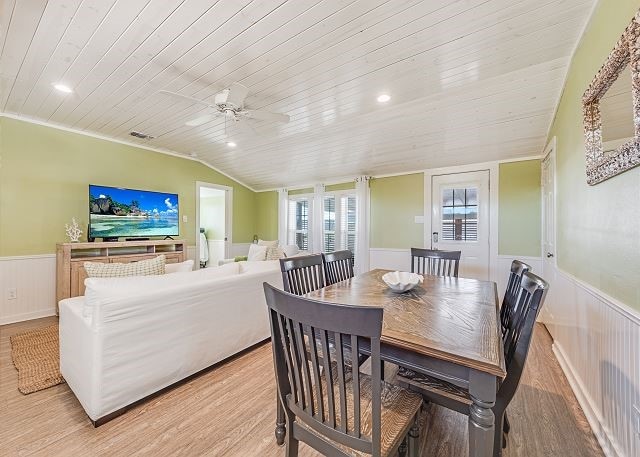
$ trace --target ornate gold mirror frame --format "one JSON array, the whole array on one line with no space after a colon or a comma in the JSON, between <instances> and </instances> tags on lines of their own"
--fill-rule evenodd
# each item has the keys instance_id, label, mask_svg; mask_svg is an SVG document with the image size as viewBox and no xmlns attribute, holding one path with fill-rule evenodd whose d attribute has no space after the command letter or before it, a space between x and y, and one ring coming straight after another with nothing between
<instances>
[{"instance_id":1,"label":"ornate gold mirror frame","mask_svg":"<svg viewBox=\"0 0 640 457\"><path fill-rule=\"evenodd\" d=\"M624 32L605 62L592 81L582 98L583 107L586 159L586 167L587 181L588 185L594 185L632 168L640 164L640 10ZM601 99L623 71L628 64L630 68L632 85L634 138L619 147L613 152L606 155L603 150L600 104Z\"/></svg>"}]
</instances>

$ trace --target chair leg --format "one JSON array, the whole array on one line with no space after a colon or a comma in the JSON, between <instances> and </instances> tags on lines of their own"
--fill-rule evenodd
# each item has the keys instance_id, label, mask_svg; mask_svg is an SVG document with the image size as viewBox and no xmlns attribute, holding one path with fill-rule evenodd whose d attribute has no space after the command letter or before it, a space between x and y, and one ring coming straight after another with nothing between
<instances>
[{"instance_id":1,"label":"chair leg","mask_svg":"<svg viewBox=\"0 0 640 457\"><path fill-rule=\"evenodd\" d=\"M493 457L501 457L502 455L503 444L504 434L503 430L504 418L504 411L495 411L494 409L495 419L494 434L493 453Z\"/></svg>"},{"instance_id":2,"label":"chair leg","mask_svg":"<svg viewBox=\"0 0 640 457\"><path fill-rule=\"evenodd\" d=\"M384 361L381 361L380 363L381 369L380 373L381 377L381 381L382 379L384 382L385 376L385 368Z\"/></svg>"},{"instance_id":3,"label":"chair leg","mask_svg":"<svg viewBox=\"0 0 640 457\"><path fill-rule=\"evenodd\" d=\"M286 430L285 423L285 412L280 400L280 396L278 392L277 397L276 406L277 412L275 432L276 441L279 447L280 446L284 445L285 439Z\"/></svg>"},{"instance_id":4,"label":"chair leg","mask_svg":"<svg viewBox=\"0 0 640 457\"><path fill-rule=\"evenodd\" d=\"M299 448L299 441L293 436L293 432L292 428L293 418L289 417L287 421L285 441L286 443L285 449L286 449L285 453L286 457L297 457Z\"/></svg>"},{"instance_id":5,"label":"chair leg","mask_svg":"<svg viewBox=\"0 0 640 457\"><path fill-rule=\"evenodd\" d=\"M400 445L398 449L398 453L399 457L406 457L407 449L407 438L405 437Z\"/></svg>"},{"instance_id":6,"label":"chair leg","mask_svg":"<svg viewBox=\"0 0 640 457\"><path fill-rule=\"evenodd\" d=\"M420 445L419 440L419 435L420 431L419 426L419 418L417 414L414 420L414 423L409 432L409 436L411 439L411 457L419 457L419 449Z\"/></svg>"},{"instance_id":7,"label":"chair leg","mask_svg":"<svg viewBox=\"0 0 640 457\"><path fill-rule=\"evenodd\" d=\"M504 414L504 419L503 428L505 433L508 434L510 431L510 424L508 418L506 410Z\"/></svg>"}]
</instances>

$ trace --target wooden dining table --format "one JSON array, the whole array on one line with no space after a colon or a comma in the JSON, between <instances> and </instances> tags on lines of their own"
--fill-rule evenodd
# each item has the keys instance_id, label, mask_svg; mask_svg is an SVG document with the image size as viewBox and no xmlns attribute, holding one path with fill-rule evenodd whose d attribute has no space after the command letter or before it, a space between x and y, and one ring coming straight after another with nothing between
<instances>
[{"instance_id":1,"label":"wooden dining table","mask_svg":"<svg viewBox=\"0 0 640 457\"><path fill-rule=\"evenodd\" d=\"M381 360L443 380L468 391L472 402L468 419L470 457L483 457L492 455L494 434L494 415L492 409L496 400L497 385L506 374L499 318L498 298L496 283L472 279L424 276L424 282L408 292L398 293L391 291L381 278L388 270L376 269L310 293L305 297L326 302L364 306L375 306L384 308L381 342ZM279 442L284 435L280 424L276 431Z\"/></svg>"}]
</instances>

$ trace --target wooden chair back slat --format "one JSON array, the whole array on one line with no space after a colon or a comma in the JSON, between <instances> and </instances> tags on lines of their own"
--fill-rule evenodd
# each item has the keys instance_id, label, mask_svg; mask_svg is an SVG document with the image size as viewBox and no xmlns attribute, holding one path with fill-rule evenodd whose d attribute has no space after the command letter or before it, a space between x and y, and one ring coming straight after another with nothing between
<instances>
[{"instance_id":1,"label":"wooden chair back slat","mask_svg":"<svg viewBox=\"0 0 640 457\"><path fill-rule=\"evenodd\" d=\"M303 295L326 286L325 280L323 260L322 255L318 254L291 258L280 259L280 264L283 280L284 290L297 295Z\"/></svg>"},{"instance_id":2,"label":"wooden chair back slat","mask_svg":"<svg viewBox=\"0 0 640 457\"><path fill-rule=\"evenodd\" d=\"M341 305L307 299L285 292L265 283L264 287L269 311L277 383L287 414L314 430L319 436L327 438L325 445L334 447L337 443L379 457L381 446L381 382L371 382L371 433L368 437L362 433L362 415L365 410L361 402L360 374L357 369L359 338L369 340L372 360L372 379L380 379L380 340L382 328L383 308ZM345 357L344 347L351 348L350 357ZM351 371L349 364L357 367Z\"/></svg>"},{"instance_id":3,"label":"wooden chair back slat","mask_svg":"<svg viewBox=\"0 0 640 457\"><path fill-rule=\"evenodd\" d=\"M524 272L521 281L514 311L510 318L507 331L504 337L505 362L507 370L507 374L498 392L497 401L506 406L511 400L517 388L523 371L533 335L535 323L546 296L549 284L541 278L529 272Z\"/></svg>"},{"instance_id":4,"label":"wooden chair back slat","mask_svg":"<svg viewBox=\"0 0 640 457\"><path fill-rule=\"evenodd\" d=\"M436 250L417 248L411 248L411 272L421 274L437 276L452 277L458 277L460 257L462 251L450 251Z\"/></svg>"},{"instance_id":5,"label":"wooden chair back slat","mask_svg":"<svg viewBox=\"0 0 640 457\"><path fill-rule=\"evenodd\" d=\"M513 260L511 265L509 277L500 312L500 317L503 335L505 335L517 300L523 274L531 270L529 265L518 260Z\"/></svg>"},{"instance_id":6,"label":"wooden chair back slat","mask_svg":"<svg viewBox=\"0 0 640 457\"><path fill-rule=\"evenodd\" d=\"M354 260L353 253L349 250L343 250L322 254L323 261L325 268L326 285L330 285L342 281L346 280L354 276Z\"/></svg>"}]
</instances>

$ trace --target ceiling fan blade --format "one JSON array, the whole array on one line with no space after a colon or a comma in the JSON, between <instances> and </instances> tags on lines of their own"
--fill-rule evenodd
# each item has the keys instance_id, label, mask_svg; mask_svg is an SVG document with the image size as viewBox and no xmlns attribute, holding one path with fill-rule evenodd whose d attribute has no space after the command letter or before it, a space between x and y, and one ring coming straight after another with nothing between
<instances>
[{"instance_id":1,"label":"ceiling fan blade","mask_svg":"<svg viewBox=\"0 0 640 457\"><path fill-rule=\"evenodd\" d=\"M215 105L209 103L200 99L184 95L174 92L164 90L160 90L159 93L160 93L185 100L192 101L190 102L196 103L215 108Z\"/></svg>"},{"instance_id":2,"label":"ceiling fan blade","mask_svg":"<svg viewBox=\"0 0 640 457\"><path fill-rule=\"evenodd\" d=\"M242 112L246 117L257 120L268 121L273 121L287 123L290 121L290 116L285 114L277 113L261 110L246 110Z\"/></svg>"},{"instance_id":3,"label":"ceiling fan blade","mask_svg":"<svg viewBox=\"0 0 640 457\"><path fill-rule=\"evenodd\" d=\"M233 83L229 88L229 94L228 92L226 103L231 104L239 108L241 108L248 94L249 90L246 86L238 83Z\"/></svg>"},{"instance_id":4,"label":"ceiling fan blade","mask_svg":"<svg viewBox=\"0 0 640 457\"><path fill-rule=\"evenodd\" d=\"M215 114L207 114L194 119L190 120L185 123L185 125L193 127L199 126L204 124L215 118Z\"/></svg>"},{"instance_id":5,"label":"ceiling fan blade","mask_svg":"<svg viewBox=\"0 0 640 457\"><path fill-rule=\"evenodd\" d=\"M234 122L235 129L241 133L253 136L254 135L256 135L256 132L250 124L245 120L238 120Z\"/></svg>"}]
</instances>

